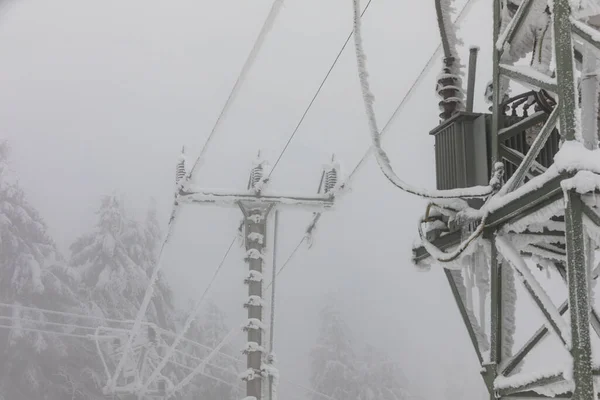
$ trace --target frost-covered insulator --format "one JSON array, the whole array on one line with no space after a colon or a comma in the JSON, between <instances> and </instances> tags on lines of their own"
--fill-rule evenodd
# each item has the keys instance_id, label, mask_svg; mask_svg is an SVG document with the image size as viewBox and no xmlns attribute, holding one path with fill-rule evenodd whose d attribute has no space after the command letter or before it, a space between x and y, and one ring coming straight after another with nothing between
<instances>
[{"instance_id":1,"label":"frost-covered insulator","mask_svg":"<svg viewBox=\"0 0 600 400\"><path fill-rule=\"evenodd\" d=\"M443 121L448 119L458 112L464 109L463 98L462 81L460 77L454 70L458 70L454 64L455 61L453 57L449 57L444 60L445 66L442 70L442 72L438 77L436 91L441 99L439 103L440 112L440 117Z\"/></svg>"},{"instance_id":2,"label":"frost-covered insulator","mask_svg":"<svg viewBox=\"0 0 600 400\"><path fill-rule=\"evenodd\" d=\"M328 193L336 187L338 180L338 171L334 168L332 168L326 172L325 177L325 185L324 189L325 193Z\"/></svg>"},{"instance_id":3,"label":"frost-covered insulator","mask_svg":"<svg viewBox=\"0 0 600 400\"><path fill-rule=\"evenodd\" d=\"M264 331L266 328L262 321L256 318L249 318L243 328L244 331L255 330L257 330Z\"/></svg>"},{"instance_id":4,"label":"frost-covered insulator","mask_svg":"<svg viewBox=\"0 0 600 400\"><path fill-rule=\"evenodd\" d=\"M246 355L250 353L259 352L263 352L266 350L256 342L247 342L242 352Z\"/></svg>"},{"instance_id":5,"label":"frost-covered insulator","mask_svg":"<svg viewBox=\"0 0 600 400\"><path fill-rule=\"evenodd\" d=\"M254 295L249 297L245 304L244 302L244 306L245 308L252 307L263 307L264 303L263 299L259 296Z\"/></svg>"},{"instance_id":6,"label":"frost-covered insulator","mask_svg":"<svg viewBox=\"0 0 600 400\"><path fill-rule=\"evenodd\" d=\"M176 182L177 184L185 177L187 172L186 169L185 148L182 148L182 151L179 158L176 168Z\"/></svg>"},{"instance_id":7,"label":"frost-covered insulator","mask_svg":"<svg viewBox=\"0 0 600 400\"><path fill-rule=\"evenodd\" d=\"M250 368L240 374L240 376L241 380L246 381L246 382L261 378L261 371L256 370L252 368Z\"/></svg>"},{"instance_id":8,"label":"frost-covered insulator","mask_svg":"<svg viewBox=\"0 0 600 400\"><path fill-rule=\"evenodd\" d=\"M245 279L244 282L245 284L249 284L252 282L261 282L263 279L263 275L259 271L251 270L250 269L249 274Z\"/></svg>"},{"instance_id":9,"label":"frost-covered insulator","mask_svg":"<svg viewBox=\"0 0 600 400\"><path fill-rule=\"evenodd\" d=\"M257 224L263 221L264 219L264 217L262 213L258 212L259 213L253 213L247 217L247 221L248 220L256 224Z\"/></svg>"},{"instance_id":10,"label":"frost-covered insulator","mask_svg":"<svg viewBox=\"0 0 600 400\"><path fill-rule=\"evenodd\" d=\"M249 185L248 189L255 188L261 181L264 175L264 169L262 163L260 163L252 168L250 175Z\"/></svg>"},{"instance_id":11,"label":"frost-covered insulator","mask_svg":"<svg viewBox=\"0 0 600 400\"><path fill-rule=\"evenodd\" d=\"M257 249L253 248L247 250L245 260L247 262L251 260L262 260L264 259L264 255Z\"/></svg>"},{"instance_id":12,"label":"frost-covered insulator","mask_svg":"<svg viewBox=\"0 0 600 400\"><path fill-rule=\"evenodd\" d=\"M275 354L271 353L266 355L263 363L261 366L261 373L264 377L268 378L269 377L273 377L276 383L279 378L279 372L275 365L276 365L276 359Z\"/></svg>"},{"instance_id":13,"label":"frost-covered insulator","mask_svg":"<svg viewBox=\"0 0 600 400\"><path fill-rule=\"evenodd\" d=\"M257 232L251 232L247 237L249 240L257 243L261 245L264 243L264 235L261 234Z\"/></svg>"}]
</instances>

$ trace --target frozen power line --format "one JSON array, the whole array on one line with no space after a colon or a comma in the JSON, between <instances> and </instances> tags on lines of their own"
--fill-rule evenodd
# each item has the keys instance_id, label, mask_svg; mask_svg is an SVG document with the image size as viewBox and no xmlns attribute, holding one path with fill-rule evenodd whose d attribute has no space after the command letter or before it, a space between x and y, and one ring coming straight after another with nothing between
<instances>
[{"instance_id":1,"label":"frozen power line","mask_svg":"<svg viewBox=\"0 0 600 400\"><path fill-rule=\"evenodd\" d=\"M269 13L250 52L224 105L210 133L203 146L199 155L196 159L188 175L188 180L192 177L194 172L200 167L202 163L209 144L216 132L221 122L227 114L230 107L233 103L238 93L257 57L267 36L271 30L278 16L284 0L274 0Z\"/></svg>"}]
</instances>

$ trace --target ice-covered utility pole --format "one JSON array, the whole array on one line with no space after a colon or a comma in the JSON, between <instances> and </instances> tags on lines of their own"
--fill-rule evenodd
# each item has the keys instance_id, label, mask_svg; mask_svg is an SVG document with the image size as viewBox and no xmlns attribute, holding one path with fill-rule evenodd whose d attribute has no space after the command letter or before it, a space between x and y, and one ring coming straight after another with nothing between
<instances>
[{"instance_id":1,"label":"ice-covered utility pole","mask_svg":"<svg viewBox=\"0 0 600 400\"><path fill-rule=\"evenodd\" d=\"M302 207L322 212L334 205L333 189L337 186L338 169L335 164L327 168L322 179L320 194L311 196L297 195L275 195L262 193L266 183L264 177L268 176L267 165L259 156L251 171L246 191L227 191L195 188L192 184L183 185L179 193L179 201L188 203L240 207L244 218L242 230L246 252L245 259L248 265L248 274L244 281L248 288L248 298L244 304L248 311L248 319L243 328L247 333L247 342L243 351L247 358L247 370L241 375L246 384L246 400L261 400L265 391L273 392L273 385L262 385L266 378L271 382L277 379L277 372L272 362L274 356L266 353L264 311L263 274L267 249L275 244L268 239L268 224L274 208L283 206ZM268 398L272 398L271 392Z\"/></svg>"}]
</instances>

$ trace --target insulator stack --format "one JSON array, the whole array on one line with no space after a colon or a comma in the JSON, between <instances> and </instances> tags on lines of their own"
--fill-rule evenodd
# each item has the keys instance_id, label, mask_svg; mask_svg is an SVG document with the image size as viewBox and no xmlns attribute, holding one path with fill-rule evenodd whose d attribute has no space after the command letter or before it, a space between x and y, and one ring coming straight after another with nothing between
<instances>
[{"instance_id":1,"label":"insulator stack","mask_svg":"<svg viewBox=\"0 0 600 400\"><path fill-rule=\"evenodd\" d=\"M184 149L182 149L182 152L180 156L179 161L177 164L176 169L176 184L177 184L185 177L187 170L186 172L185 158Z\"/></svg>"},{"instance_id":2,"label":"insulator stack","mask_svg":"<svg viewBox=\"0 0 600 400\"><path fill-rule=\"evenodd\" d=\"M263 177L264 171L262 164L260 164L254 167L251 169L249 188L253 188L254 187L261 181Z\"/></svg>"},{"instance_id":3,"label":"insulator stack","mask_svg":"<svg viewBox=\"0 0 600 400\"><path fill-rule=\"evenodd\" d=\"M453 65L455 61L454 57L450 57L443 60L445 65L441 73L438 77L436 90L441 99L439 103L440 112L440 118L443 120L447 120L455 114L463 109L463 95L461 86L462 84L460 77L453 73Z\"/></svg>"},{"instance_id":4,"label":"insulator stack","mask_svg":"<svg viewBox=\"0 0 600 400\"><path fill-rule=\"evenodd\" d=\"M328 193L336 187L338 180L338 173L337 169L333 168L331 168L325 173L325 177L324 192Z\"/></svg>"}]
</instances>

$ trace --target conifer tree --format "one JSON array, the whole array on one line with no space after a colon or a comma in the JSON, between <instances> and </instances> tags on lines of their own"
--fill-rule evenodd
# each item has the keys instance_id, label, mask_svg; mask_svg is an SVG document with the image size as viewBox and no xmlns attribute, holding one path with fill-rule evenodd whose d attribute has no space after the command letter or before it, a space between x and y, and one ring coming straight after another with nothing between
<instances>
[{"instance_id":1,"label":"conifer tree","mask_svg":"<svg viewBox=\"0 0 600 400\"><path fill-rule=\"evenodd\" d=\"M240 396L241 394L237 388L240 387L239 370L236 358L241 353L233 351L230 345L225 345L210 361L204 370L204 374L197 375L186 391L185 399L193 399L202 398L218 400L229 400ZM188 357L186 364L193 368L209 355L212 349L218 346L225 336L229 333L230 329L225 323L224 314L213 302L209 302L202 313L196 318L188 331L187 338L201 344L203 348L187 344L183 346L185 353L193 355L193 359ZM186 318L187 314L181 316L182 320Z\"/></svg>"},{"instance_id":2,"label":"conifer tree","mask_svg":"<svg viewBox=\"0 0 600 400\"><path fill-rule=\"evenodd\" d=\"M318 341L311 354L311 384L315 391L340 400L357 398L357 370L356 357L350 337L350 333L334 301L330 300L320 312L320 325ZM322 400L322 396L314 394L314 400Z\"/></svg>"},{"instance_id":3,"label":"conifer tree","mask_svg":"<svg viewBox=\"0 0 600 400\"><path fill-rule=\"evenodd\" d=\"M361 359L358 374L358 381L360 384L357 400L407 400L410 396L406 388L407 384L402 373L396 364L391 361L385 354L372 346L367 345Z\"/></svg>"},{"instance_id":4,"label":"conifer tree","mask_svg":"<svg viewBox=\"0 0 600 400\"><path fill-rule=\"evenodd\" d=\"M106 317L118 319L134 319L140 306L140 300L148 284L148 278L143 268L133 260L132 256L140 253L141 249L131 249L136 244L134 240L138 226L125 218L121 205L116 196L112 195L102 197L101 206L97 212L98 221L94 230L87 234L80 236L70 247L72 252L71 263L81 280L88 301L92 302L101 309Z\"/></svg>"},{"instance_id":5,"label":"conifer tree","mask_svg":"<svg viewBox=\"0 0 600 400\"><path fill-rule=\"evenodd\" d=\"M25 307L48 309L56 311L76 313L81 309L74 289L75 281L64 264L41 216L27 201L23 189L9 177L7 166L8 146L4 142L0 146L0 255L0 302L13 306L0 308L0 399L9 400L94 398L94 388L80 383L84 374L90 379L98 378L93 369L86 368L89 353L80 350L79 340L62 335L43 333L44 329L61 333L61 328L49 328L48 323L69 323L69 319L29 309Z\"/></svg>"}]
</instances>

